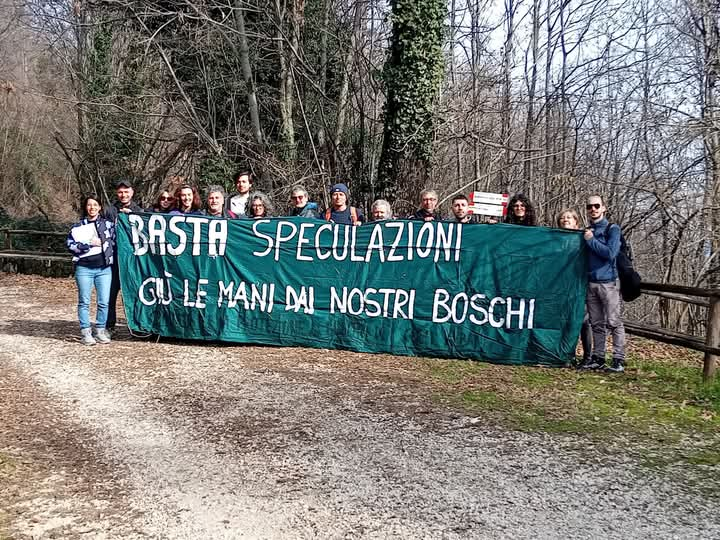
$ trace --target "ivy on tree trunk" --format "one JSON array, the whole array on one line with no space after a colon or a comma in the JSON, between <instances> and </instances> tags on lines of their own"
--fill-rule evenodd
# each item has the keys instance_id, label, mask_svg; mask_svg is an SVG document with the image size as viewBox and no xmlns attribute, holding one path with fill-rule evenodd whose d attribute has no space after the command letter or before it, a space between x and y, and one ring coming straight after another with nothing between
<instances>
[{"instance_id":1,"label":"ivy on tree trunk","mask_svg":"<svg viewBox=\"0 0 720 540\"><path fill-rule=\"evenodd\" d=\"M376 194L393 199L406 188L413 185L426 183L432 153L433 131L433 111L439 87L443 78L443 60L442 47L444 36L444 23L446 16L446 3L441 0L391 0L393 26L389 56L385 64L383 76L387 92L387 99L384 113L384 136Z\"/></svg>"}]
</instances>

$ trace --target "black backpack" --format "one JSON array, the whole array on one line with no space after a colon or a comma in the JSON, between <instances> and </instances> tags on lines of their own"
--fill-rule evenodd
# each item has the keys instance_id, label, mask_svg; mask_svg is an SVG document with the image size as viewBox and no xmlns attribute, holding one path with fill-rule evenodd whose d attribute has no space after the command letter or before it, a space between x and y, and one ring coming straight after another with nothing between
<instances>
[{"instance_id":1,"label":"black backpack","mask_svg":"<svg viewBox=\"0 0 720 540\"><path fill-rule=\"evenodd\" d=\"M620 230L620 249L615 261L620 283L620 292L624 301L629 302L638 298L641 294L641 277L638 272L634 269L632 261L632 253L630 245L627 243L621 229Z\"/></svg>"}]
</instances>

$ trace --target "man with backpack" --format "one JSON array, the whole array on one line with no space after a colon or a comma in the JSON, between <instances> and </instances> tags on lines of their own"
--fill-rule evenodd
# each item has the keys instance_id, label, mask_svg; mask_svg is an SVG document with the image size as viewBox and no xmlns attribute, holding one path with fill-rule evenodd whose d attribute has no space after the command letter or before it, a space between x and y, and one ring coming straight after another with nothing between
<instances>
[{"instance_id":1,"label":"man with backpack","mask_svg":"<svg viewBox=\"0 0 720 540\"><path fill-rule=\"evenodd\" d=\"M327 221L339 224L353 225L354 226L359 225L365 220L361 210L353 206L349 206L349 191L347 187L344 183L339 183L332 186L330 193L332 203L330 208L326 209L323 218Z\"/></svg>"},{"instance_id":2,"label":"man with backpack","mask_svg":"<svg viewBox=\"0 0 720 540\"><path fill-rule=\"evenodd\" d=\"M298 184L292 187L291 194L291 201L293 206L288 215L295 217L304 217L318 219L321 217L319 212L317 203L309 201L307 190L303 186Z\"/></svg>"},{"instance_id":3,"label":"man with backpack","mask_svg":"<svg viewBox=\"0 0 720 540\"><path fill-rule=\"evenodd\" d=\"M611 372L620 373L624 371L625 357L625 332L621 317L621 298L616 261L620 252L622 237L619 225L609 223L605 216L607 210L601 197L597 195L588 197L586 206L591 225L585 230L584 234L589 256L589 279L586 304L593 336L592 356L579 367L583 369L604 369ZM613 357L611 366L605 367L606 337L609 330L612 337Z\"/></svg>"}]
</instances>

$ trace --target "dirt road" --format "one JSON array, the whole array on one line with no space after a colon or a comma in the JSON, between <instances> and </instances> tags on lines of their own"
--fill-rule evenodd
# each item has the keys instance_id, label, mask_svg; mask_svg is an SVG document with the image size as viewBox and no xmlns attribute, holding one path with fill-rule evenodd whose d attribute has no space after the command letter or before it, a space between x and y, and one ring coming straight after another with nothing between
<instances>
[{"instance_id":1,"label":"dirt road","mask_svg":"<svg viewBox=\"0 0 720 540\"><path fill-rule=\"evenodd\" d=\"M124 332L109 346L82 347L78 342L73 281L3 275L0 284L0 538L302 538L720 538L720 519L715 502L690 492L671 479L650 473L621 454L601 455L582 440L508 432L434 403L428 389L413 375L413 359L322 350L135 341Z\"/></svg>"}]
</instances>

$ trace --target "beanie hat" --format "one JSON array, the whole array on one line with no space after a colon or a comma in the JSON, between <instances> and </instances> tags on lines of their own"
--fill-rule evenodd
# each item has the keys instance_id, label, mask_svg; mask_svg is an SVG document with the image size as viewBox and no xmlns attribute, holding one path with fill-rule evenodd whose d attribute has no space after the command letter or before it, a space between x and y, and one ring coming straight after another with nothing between
<instances>
[{"instance_id":1,"label":"beanie hat","mask_svg":"<svg viewBox=\"0 0 720 540\"><path fill-rule=\"evenodd\" d=\"M347 186L343 183L339 183L334 185L333 185L331 189L330 190L330 194L338 192L342 192L343 193L348 197L349 197L349 191Z\"/></svg>"}]
</instances>

